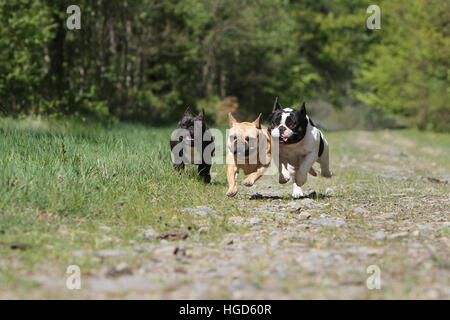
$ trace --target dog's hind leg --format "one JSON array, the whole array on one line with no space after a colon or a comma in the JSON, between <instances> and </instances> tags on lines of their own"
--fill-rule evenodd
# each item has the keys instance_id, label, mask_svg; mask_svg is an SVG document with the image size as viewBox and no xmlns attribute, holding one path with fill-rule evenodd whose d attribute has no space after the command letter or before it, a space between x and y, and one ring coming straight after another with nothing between
<instances>
[{"instance_id":1,"label":"dog's hind leg","mask_svg":"<svg viewBox=\"0 0 450 320\"><path fill-rule=\"evenodd\" d=\"M200 164L198 167L198 173L200 177L206 183L210 183L211 179L210 172L211 165L205 164Z\"/></svg>"},{"instance_id":2,"label":"dog's hind leg","mask_svg":"<svg viewBox=\"0 0 450 320\"><path fill-rule=\"evenodd\" d=\"M332 176L332 172L330 171L329 164L329 148L327 143L325 141L325 146L323 152L323 153L319 159L316 161L319 162L321 169L321 175L324 177L329 178Z\"/></svg>"}]
</instances>

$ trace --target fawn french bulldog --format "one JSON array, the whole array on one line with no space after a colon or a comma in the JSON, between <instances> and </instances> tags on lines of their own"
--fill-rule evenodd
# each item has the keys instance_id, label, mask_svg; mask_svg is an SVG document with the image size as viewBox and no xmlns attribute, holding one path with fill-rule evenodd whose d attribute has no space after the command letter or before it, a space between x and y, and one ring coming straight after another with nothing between
<instances>
[{"instance_id":1,"label":"fawn french bulldog","mask_svg":"<svg viewBox=\"0 0 450 320\"><path fill-rule=\"evenodd\" d=\"M237 122L230 112L228 115L230 128L228 132L226 144L227 144L226 152L227 176L229 187L226 195L231 197L237 194L237 180L239 171L241 168L248 177L243 182L243 186L252 186L263 174L270 164L271 152L270 146L271 141L269 132L267 127L261 125L261 113L255 121L251 122Z\"/></svg>"}]
</instances>

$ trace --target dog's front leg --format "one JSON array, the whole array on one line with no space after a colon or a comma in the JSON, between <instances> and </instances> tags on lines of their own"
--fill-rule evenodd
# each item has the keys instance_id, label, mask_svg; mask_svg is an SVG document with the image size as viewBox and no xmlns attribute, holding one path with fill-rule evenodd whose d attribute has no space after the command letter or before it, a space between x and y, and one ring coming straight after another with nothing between
<instances>
[{"instance_id":1,"label":"dog's front leg","mask_svg":"<svg viewBox=\"0 0 450 320\"><path fill-rule=\"evenodd\" d=\"M184 170L186 161L184 157L184 154L182 146L179 142L171 141L170 144L171 151L173 159L173 166L176 171L180 171Z\"/></svg>"},{"instance_id":2,"label":"dog's front leg","mask_svg":"<svg viewBox=\"0 0 450 320\"><path fill-rule=\"evenodd\" d=\"M201 178L202 178L205 183L210 183L211 179L210 172L211 165L205 164L200 164L198 167L198 173Z\"/></svg>"},{"instance_id":3,"label":"dog's front leg","mask_svg":"<svg viewBox=\"0 0 450 320\"><path fill-rule=\"evenodd\" d=\"M289 172L286 167L287 166L286 163L280 162L279 165L279 182L280 184L284 184L286 183L290 180L290 176Z\"/></svg>"},{"instance_id":4,"label":"dog's front leg","mask_svg":"<svg viewBox=\"0 0 450 320\"><path fill-rule=\"evenodd\" d=\"M227 196L232 197L236 195L237 191L237 184L238 170L235 164L227 164L227 178L229 186L229 188L226 194Z\"/></svg>"},{"instance_id":5,"label":"dog's front leg","mask_svg":"<svg viewBox=\"0 0 450 320\"><path fill-rule=\"evenodd\" d=\"M293 186L293 190L292 197L295 198L299 198L305 196L301 187L306 183L307 179L307 175L316 159L315 153L311 153L306 156L298 169L295 173L294 181Z\"/></svg>"},{"instance_id":6,"label":"dog's front leg","mask_svg":"<svg viewBox=\"0 0 450 320\"><path fill-rule=\"evenodd\" d=\"M253 185L264 173L264 171L268 168L266 167L260 167L256 171L252 173L243 181L243 185L249 187Z\"/></svg>"},{"instance_id":7,"label":"dog's front leg","mask_svg":"<svg viewBox=\"0 0 450 320\"><path fill-rule=\"evenodd\" d=\"M180 171L184 170L185 166L185 165L183 162L179 164L174 164L174 168L176 171Z\"/></svg>"}]
</instances>

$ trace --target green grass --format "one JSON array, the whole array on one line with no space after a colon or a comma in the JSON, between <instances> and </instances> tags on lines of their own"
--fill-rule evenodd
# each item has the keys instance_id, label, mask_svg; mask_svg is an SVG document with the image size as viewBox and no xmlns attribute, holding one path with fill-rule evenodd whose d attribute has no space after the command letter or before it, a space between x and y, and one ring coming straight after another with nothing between
<instances>
[{"instance_id":1,"label":"green grass","mask_svg":"<svg viewBox=\"0 0 450 320\"><path fill-rule=\"evenodd\" d=\"M2 137L0 141L0 183L2 187L0 192L0 208L6 213L20 214L29 211L39 212L44 210L60 219L66 218L96 221L108 221L114 224L125 224L130 221L142 225L153 223L162 218L164 223L179 217L179 209L185 206L203 204L216 206L218 198L223 199L223 188L226 182L223 170L219 170L219 175L211 186L207 186L196 179L196 170L192 165L183 176L176 173L172 169L168 144L171 128L151 128L138 125L121 124L110 128L104 128L92 125L81 126L75 122L65 125L46 123L24 128L22 124L2 119L0 126Z\"/></svg>"},{"instance_id":2,"label":"green grass","mask_svg":"<svg viewBox=\"0 0 450 320\"><path fill-rule=\"evenodd\" d=\"M197 179L196 167L191 167L181 174L174 171L170 160L169 139L173 128L121 123L107 127L91 123L53 121L36 119L14 120L0 118L0 296L29 297L28 290L37 286L27 276L45 275L64 276L66 267L74 262L85 270L95 271L102 267L115 265L120 258L101 259L92 250L127 248L133 243L147 243L142 234L149 226L158 232L173 230L189 232L189 241L204 244L220 240L225 233L246 233L248 229L229 222L229 217L250 215L259 201L250 201L241 193L231 200L225 196L227 188L225 165L214 165L212 184L206 185ZM367 240L365 232L374 232L378 230L353 213L352 207L360 205L378 208L384 212L400 211L399 219L416 218L421 214L442 209L438 202L425 206L421 201L429 192L439 200L448 195L448 184L432 184L433 191L427 191L431 185L419 179L412 181L400 181L387 179L377 176L370 166L394 165L400 168L408 167L411 171L410 177L430 176L430 170L442 174L449 173L450 153L450 135L417 132L413 130L404 131L352 132L325 133L331 148L332 168L337 176L330 180L311 178L307 187L322 193L327 186L335 186L337 190L334 198L323 200L332 204L322 212L347 217L350 229L343 234L334 228L323 228L319 234L321 241L308 241L311 247L333 246L335 240L362 243ZM211 207L218 212L218 216L200 217L185 213L181 209L200 205ZM392 193L414 187L414 191L402 191L415 198L406 206L400 207ZM126 262L138 266L149 258L145 252L132 254ZM397 148L408 155L397 155L391 164L387 155ZM10 243L18 243L29 246L23 250L11 248ZM263 262L256 267L248 266L249 274L265 267ZM93 253L78 256L73 255L78 249ZM208 233L197 232L203 225L208 225ZM256 274L253 281L258 283L262 280ZM439 232L448 236L448 227ZM55 297L44 293L37 297ZM391 146L389 150L382 149L387 145Z\"/></svg>"}]
</instances>

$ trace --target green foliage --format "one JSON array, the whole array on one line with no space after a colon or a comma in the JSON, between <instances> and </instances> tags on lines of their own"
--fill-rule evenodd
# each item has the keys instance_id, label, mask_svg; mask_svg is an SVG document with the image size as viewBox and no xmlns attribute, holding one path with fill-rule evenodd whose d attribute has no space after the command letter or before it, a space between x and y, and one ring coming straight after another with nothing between
<instances>
[{"instance_id":1,"label":"green foliage","mask_svg":"<svg viewBox=\"0 0 450 320\"><path fill-rule=\"evenodd\" d=\"M45 53L44 46L51 39L53 27L48 10L42 10L44 6L42 1L35 1L14 0L0 2L0 105L3 109L7 108L14 113L28 113L39 108L39 101L40 95L38 90L47 70L45 62Z\"/></svg>"},{"instance_id":2,"label":"green foliage","mask_svg":"<svg viewBox=\"0 0 450 320\"><path fill-rule=\"evenodd\" d=\"M361 68L361 73L356 82L360 85L357 91L357 96L368 105L389 111L390 113L403 116L409 123L423 129L450 131L450 77L450 40L448 27L450 7L449 2L417 0L409 2L407 7L398 2L383 2L382 6L383 26L381 31L382 35L379 42L371 47Z\"/></svg>"},{"instance_id":3,"label":"green foliage","mask_svg":"<svg viewBox=\"0 0 450 320\"><path fill-rule=\"evenodd\" d=\"M361 0L315 0L299 1L273 0L194 0L170 1L80 0L81 15L81 30L68 30L66 26L68 0L41 0L35 1L10 0L0 2L0 110L12 115L41 114L61 116L66 115L92 116L100 120L129 119L157 123L176 120L188 105L199 110L206 102L210 119L221 123L225 113L217 102L231 96L238 98L241 116L252 117L259 112L270 113L274 96L281 96L285 105L295 105L303 100L322 99L338 108L363 104L407 118L410 124L424 129L449 130L449 56L450 48L448 31L449 5L446 1L415 0L410 2L384 1L379 4L382 9L382 30L371 31L365 27L367 3Z\"/></svg>"}]
</instances>

